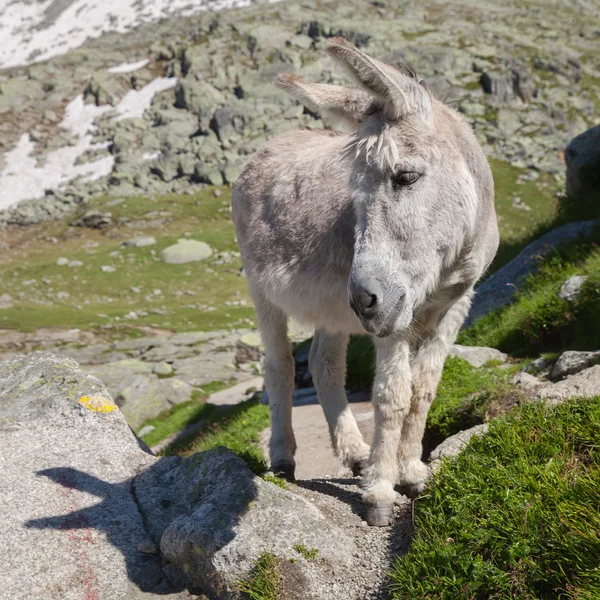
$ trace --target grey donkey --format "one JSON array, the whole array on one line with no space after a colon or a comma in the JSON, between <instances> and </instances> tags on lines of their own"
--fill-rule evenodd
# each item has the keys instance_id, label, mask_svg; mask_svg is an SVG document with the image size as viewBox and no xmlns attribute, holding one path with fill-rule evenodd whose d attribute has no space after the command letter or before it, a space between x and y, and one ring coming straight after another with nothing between
<instances>
[{"instance_id":1,"label":"grey donkey","mask_svg":"<svg viewBox=\"0 0 600 600\"><path fill-rule=\"evenodd\" d=\"M425 82L407 67L395 68L372 58L341 38L329 39L324 49L351 74L359 87L344 87L307 82L294 75L279 74L278 84L310 108L347 121L353 133L308 129L281 134L256 152L239 177L233 193L233 219L265 349L265 380L270 400L272 431L270 450L273 471L294 478L296 444L292 427L293 356L287 334L287 317L316 327L308 364L329 426L333 447L345 465L362 472L362 486L368 524L382 526L391 523L397 485L412 495L422 490L429 471L421 456L426 416L437 389L445 358L469 309L474 285L493 260L499 241L493 197L493 181L489 165L470 127L456 111L432 97ZM366 333L372 336L376 350L376 372L372 395L376 431L371 448L363 440L345 396L345 357L349 334Z\"/></svg>"}]
</instances>

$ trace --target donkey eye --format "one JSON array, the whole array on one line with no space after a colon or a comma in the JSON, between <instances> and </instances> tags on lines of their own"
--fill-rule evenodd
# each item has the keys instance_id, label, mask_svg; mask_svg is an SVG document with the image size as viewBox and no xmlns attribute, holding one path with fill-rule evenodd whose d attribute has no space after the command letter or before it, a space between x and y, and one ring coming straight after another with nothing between
<instances>
[{"instance_id":1,"label":"donkey eye","mask_svg":"<svg viewBox=\"0 0 600 600\"><path fill-rule=\"evenodd\" d=\"M407 186L413 184L420 178L420 174L416 172L412 171L400 171L392 175L392 183L394 187L400 187Z\"/></svg>"}]
</instances>

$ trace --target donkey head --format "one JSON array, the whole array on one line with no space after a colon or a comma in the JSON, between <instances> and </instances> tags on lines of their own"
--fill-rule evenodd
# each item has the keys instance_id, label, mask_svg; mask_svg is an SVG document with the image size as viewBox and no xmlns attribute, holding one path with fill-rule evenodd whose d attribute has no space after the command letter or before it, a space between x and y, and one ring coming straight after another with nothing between
<instances>
[{"instance_id":1,"label":"donkey head","mask_svg":"<svg viewBox=\"0 0 600 600\"><path fill-rule=\"evenodd\" d=\"M355 248L348 285L349 303L366 331L381 337L408 329L415 313L436 288L444 271L454 264L476 229L478 195L482 192L492 194L487 163L468 125L453 111L432 97L425 83L406 67L396 68L369 57L343 39L335 38L327 42L326 51L345 67L360 87L356 88L319 84L304 81L294 75L279 75L278 84L310 107L350 123L355 128L343 158L348 160L348 172L356 215ZM477 183L478 171L485 171L480 178L484 184Z\"/></svg>"}]
</instances>

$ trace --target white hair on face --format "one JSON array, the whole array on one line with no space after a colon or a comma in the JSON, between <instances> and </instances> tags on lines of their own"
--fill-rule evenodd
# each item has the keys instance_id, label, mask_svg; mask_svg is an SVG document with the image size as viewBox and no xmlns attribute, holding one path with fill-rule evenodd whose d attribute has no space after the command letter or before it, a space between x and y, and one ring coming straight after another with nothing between
<instances>
[{"instance_id":1,"label":"white hair on face","mask_svg":"<svg viewBox=\"0 0 600 600\"><path fill-rule=\"evenodd\" d=\"M392 126L388 123L373 119L353 135L353 140L351 143L355 149L355 157L363 159L370 166L375 166L382 172L394 171L396 165L399 159L399 151L398 146L392 134Z\"/></svg>"}]
</instances>

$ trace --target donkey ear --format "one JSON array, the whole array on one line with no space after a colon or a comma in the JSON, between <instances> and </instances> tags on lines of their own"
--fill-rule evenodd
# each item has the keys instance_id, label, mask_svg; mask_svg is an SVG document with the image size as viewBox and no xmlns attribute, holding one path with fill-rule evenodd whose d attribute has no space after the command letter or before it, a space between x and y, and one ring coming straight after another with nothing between
<instances>
[{"instance_id":1,"label":"donkey ear","mask_svg":"<svg viewBox=\"0 0 600 600\"><path fill-rule=\"evenodd\" d=\"M430 119L432 108L431 97L427 89L417 78L415 73L406 68L404 72L370 57L342 38L330 38L325 45L326 51L335 59L348 69L353 77L368 90L382 101L387 116L394 121L410 114L416 114L426 122Z\"/></svg>"},{"instance_id":2,"label":"donkey ear","mask_svg":"<svg viewBox=\"0 0 600 600\"><path fill-rule=\"evenodd\" d=\"M293 74L279 73L275 85L289 93L310 109L336 119L341 120L355 128L373 108L378 102L369 93L356 88L346 87L308 82Z\"/></svg>"}]
</instances>

